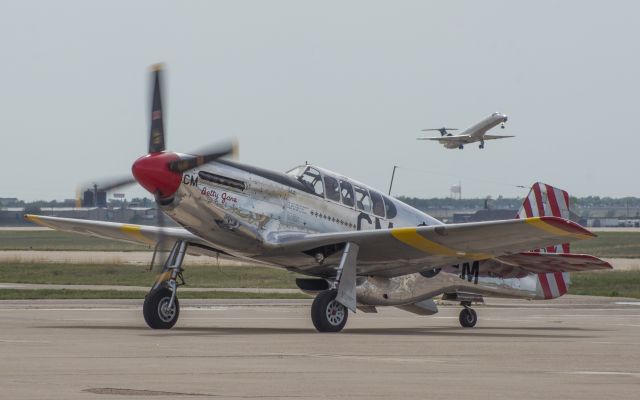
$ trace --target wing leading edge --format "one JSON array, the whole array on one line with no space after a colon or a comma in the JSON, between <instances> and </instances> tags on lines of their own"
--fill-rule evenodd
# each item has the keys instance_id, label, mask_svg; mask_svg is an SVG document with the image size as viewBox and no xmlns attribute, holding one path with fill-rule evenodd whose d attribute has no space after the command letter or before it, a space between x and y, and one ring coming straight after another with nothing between
<instances>
[{"instance_id":1,"label":"wing leading edge","mask_svg":"<svg viewBox=\"0 0 640 400\"><path fill-rule=\"evenodd\" d=\"M167 251L175 241L182 240L187 242L191 245L188 249L189 254L214 256L222 254L229 256L227 252L214 248L211 244L183 228L167 227L163 228L152 226L109 222L66 218L43 216L27 214L24 218L39 225L62 231L112 240L142 244L154 248L159 239L164 241Z\"/></svg>"}]
</instances>

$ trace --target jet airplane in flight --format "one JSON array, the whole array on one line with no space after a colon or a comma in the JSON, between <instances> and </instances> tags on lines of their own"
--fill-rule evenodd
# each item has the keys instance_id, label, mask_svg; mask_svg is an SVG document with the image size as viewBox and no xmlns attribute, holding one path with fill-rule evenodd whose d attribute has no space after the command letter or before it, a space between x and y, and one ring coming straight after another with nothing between
<instances>
[{"instance_id":1,"label":"jet airplane in flight","mask_svg":"<svg viewBox=\"0 0 640 400\"><path fill-rule=\"evenodd\" d=\"M442 135L439 137L420 137L416 140L428 140L437 141L448 149L463 149L464 145L476 142L480 142L479 147L482 150L485 146L485 141L513 137L509 135L490 135L486 133L499 124L503 129L508 119L506 115L496 112L474 125L464 130L460 133L456 135L449 133L457 128L434 128L424 129L421 131L438 131Z\"/></svg>"}]
</instances>

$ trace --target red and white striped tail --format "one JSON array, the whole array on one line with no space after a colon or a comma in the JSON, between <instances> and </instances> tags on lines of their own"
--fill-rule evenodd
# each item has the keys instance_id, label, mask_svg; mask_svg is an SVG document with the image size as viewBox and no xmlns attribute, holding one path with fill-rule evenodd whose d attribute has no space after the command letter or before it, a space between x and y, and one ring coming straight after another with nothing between
<instances>
[{"instance_id":1,"label":"red and white striped tail","mask_svg":"<svg viewBox=\"0 0 640 400\"><path fill-rule=\"evenodd\" d=\"M543 183L537 182L532 187L515 218L525 218L545 216L554 216L566 219L570 219L569 197L568 192ZM545 299L555 298L561 296L567 292L567 287L570 282L568 273L555 272L553 273L538 273L538 289L539 295ZM535 252L558 253L570 253L569 243L565 243L540 249L531 250Z\"/></svg>"}]
</instances>

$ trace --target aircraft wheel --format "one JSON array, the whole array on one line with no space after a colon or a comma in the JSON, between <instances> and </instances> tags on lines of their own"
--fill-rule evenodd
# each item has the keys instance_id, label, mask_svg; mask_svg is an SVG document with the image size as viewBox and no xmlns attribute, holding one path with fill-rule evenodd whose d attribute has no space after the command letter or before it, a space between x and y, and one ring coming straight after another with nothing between
<instances>
[{"instance_id":1,"label":"aircraft wheel","mask_svg":"<svg viewBox=\"0 0 640 400\"><path fill-rule=\"evenodd\" d=\"M470 308L465 308L461 310L459 317L459 321L462 327L471 328L475 326L477 322L477 316L476 311Z\"/></svg>"},{"instance_id":2,"label":"aircraft wheel","mask_svg":"<svg viewBox=\"0 0 640 400\"><path fill-rule=\"evenodd\" d=\"M338 332L342 330L346 324L348 316L348 310L346 307L335 300L337 294L337 290L326 290L319 293L314 300L311 309L311 315L312 321L316 329L320 332Z\"/></svg>"},{"instance_id":3,"label":"aircraft wheel","mask_svg":"<svg viewBox=\"0 0 640 400\"><path fill-rule=\"evenodd\" d=\"M458 148L458 149L462 149L465 147L463 145L459 145Z\"/></svg>"},{"instance_id":4,"label":"aircraft wheel","mask_svg":"<svg viewBox=\"0 0 640 400\"><path fill-rule=\"evenodd\" d=\"M151 291L146 295L143 307L143 313L145 321L150 328L155 329L169 329L173 327L178 320L180 308L179 307L179 302L177 296L174 300L174 305L170 308L168 307L172 293L170 289L165 287L162 287Z\"/></svg>"}]
</instances>

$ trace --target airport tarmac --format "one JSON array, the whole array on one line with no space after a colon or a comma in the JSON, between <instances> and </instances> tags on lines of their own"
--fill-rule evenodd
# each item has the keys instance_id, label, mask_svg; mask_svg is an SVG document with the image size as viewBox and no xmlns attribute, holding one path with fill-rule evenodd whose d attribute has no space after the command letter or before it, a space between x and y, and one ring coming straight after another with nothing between
<instances>
[{"instance_id":1,"label":"airport tarmac","mask_svg":"<svg viewBox=\"0 0 640 400\"><path fill-rule=\"evenodd\" d=\"M433 399L637 399L640 388L640 301L576 296L567 296L549 303L490 299L488 305L476 307L481 321L475 329L461 329L457 321L459 306L443 306L439 314L429 317L416 316L394 308L382 308L379 314L352 314L345 330L339 334L316 334L309 319L309 300L183 300L180 322L170 331L149 331L142 319L139 300L0 301L0 397L10 399L55 399L194 398L205 397L255 399L334 399L338 398Z\"/></svg>"}]
</instances>

